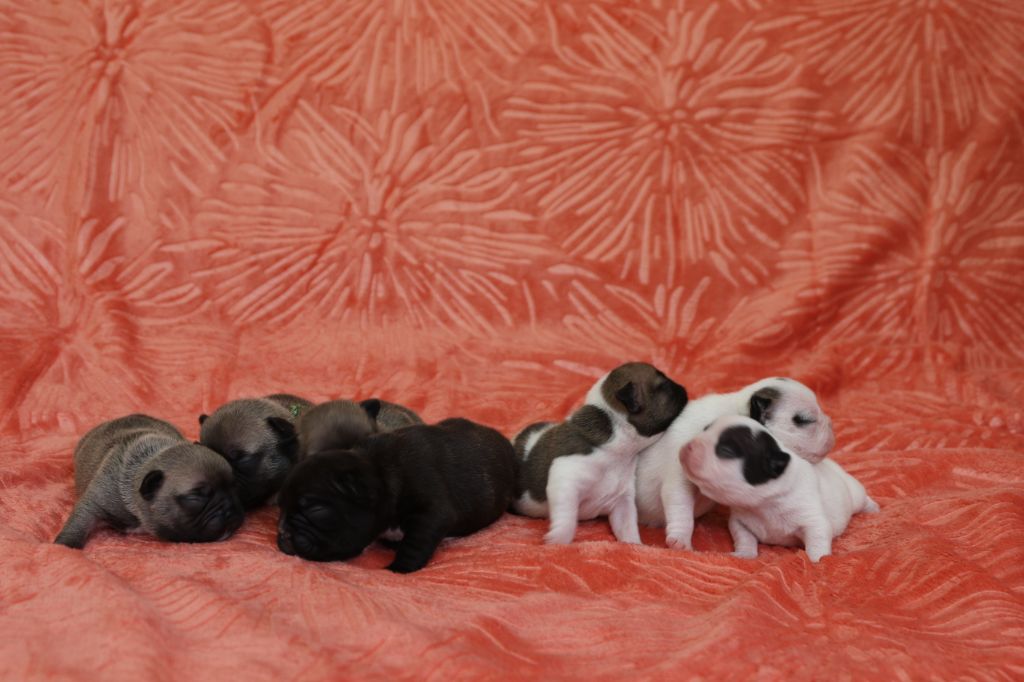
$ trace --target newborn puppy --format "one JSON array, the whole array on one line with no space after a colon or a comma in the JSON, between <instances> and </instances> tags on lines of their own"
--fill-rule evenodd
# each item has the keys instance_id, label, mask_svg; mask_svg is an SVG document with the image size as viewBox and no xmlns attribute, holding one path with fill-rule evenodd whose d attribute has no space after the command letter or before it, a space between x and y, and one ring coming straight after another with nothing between
<instances>
[{"instance_id":1,"label":"newborn puppy","mask_svg":"<svg viewBox=\"0 0 1024 682\"><path fill-rule=\"evenodd\" d=\"M222 457L205 447L190 443L169 423L140 413L106 422L92 429L81 440L74 451L75 481L79 499L55 542L73 548L82 548L93 530L100 521L118 530L150 533L161 539L176 542L206 542L226 539L240 527L243 519L242 508L233 490L231 469Z\"/></svg>"},{"instance_id":2,"label":"newborn puppy","mask_svg":"<svg viewBox=\"0 0 1024 682\"><path fill-rule=\"evenodd\" d=\"M550 518L550 528L544 541L555 544L568 544L574 539L578 521L607 515L616 540L640 544L635 497L635 467L637 454L660 438L687 403L687 391L650 364L633 362L619 366L596 383L588 393L585 404L561 424L541 423L530 425L513 439L517 454L521 461L514 510L524 515Z\"/></svg>"},{"instance_id":3,"label":"newborn puppy","mask_svg":"<svg viewBox=\"0 0 1024 682\"><path fill-rule=\"evenodd\" d=\"M417 425L369 437L350 450L315 453L298 463L281 489L278 546L285 553L319 561L348 559L358 555L383 532L396 529L402 533L394 560L387 568L403 574L425 567L444 537L468 535L489 525L499 518L511 502L515 481L515 456L509 441L493 429L462 419L449 419L434 425Z\"/></svg>"},{"instance_id":4,"label":"newborn puppy","mask_svg":"<svg viewBox=\"0 0 1024 682\"><path fill-rule=\"evenodd\" d=\"M709 499L731 506L729 528L734 542L735 556L750 558L757 557L757 542L789 546L803 544L812 563L831 553L831 541L845 530L852 515L859 512L877 512L880 508L866 493L862 485L831 459L823 459L814 464L791 454L759 423L749 418L733 416L719 418L706 430L683 447L678 456L687 475Z\"/></svg>"},{"instance_id":5,"label":"newborn puppy","mask_svg":"<svg viewBox=\"0 0 1024 682\"><path fill-rule=\"evenodd\" d=\"M424 423L417 414L404 406L372 398L358 403L347 400L334 400L313 407L303 414L298 423L299 459L322 451L350 449L357 443L375 433L393 430L411 425Z\"/></svg>"},{"instance_id":6,"label":"newborn puppy","mask_svg":"<svg viewBox=\"0 0 1024 682\"><path fill-rule=\"evenodd\" d=\"M670 548L690 549L695 518L707 512L714 504L702 497L684 475L678 457L680 449L717 418L728 415L749 416L766 427L788 450L813 463L821 460L833 448L835 441L830 418L821 410L813 391L799 382L784 378L770 378L759 381L733 393L707 395L690 402L668 429L663 439L641 453L637 466L636 498L640 523L650 526L666 528L666 543Z\"/></svg>"},{"instance_id":7,"label":"newborn puppy","mask_svg":"<svg viewBox=\"0 0 1024 682\"><path fill-rule=\"evenodd\" d=\"M259 506L271 500L281 486L297 454L298 446L295 423L302 413L312 407L312 402L287 394L275 394L262 398L233 400L220 407L211 415L199 415L200 443L222 455L231 466L241 500L246 509Z\"/></svg>"}]
</instances>

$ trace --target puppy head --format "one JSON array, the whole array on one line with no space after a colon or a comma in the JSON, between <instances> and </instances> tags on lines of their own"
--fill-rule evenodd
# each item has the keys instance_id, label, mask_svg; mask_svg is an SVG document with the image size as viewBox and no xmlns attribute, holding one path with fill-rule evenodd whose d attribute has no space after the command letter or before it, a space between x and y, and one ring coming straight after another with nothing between
<instances>
[{"instance_id":1,"label":"puppy head","mask_svg":"<svg viewBox=\"0 0 1024 682\"><path fill-rule=\"evenodd\" d=\"M150 461L136 477L133 501L143 526L161 539L176 542L206 542L222 540L233 534L242 524L244 513L234 487L231 468L221 456L204 446L184 443L166 449Z\"/></svg>"},{"instance_id":2,"label":"puppy head","mask_svg":"<svg viewBox=\"0 0 1024 682\"><path fill-rule=\"evenodd\" d=\"M243 399L229 402L209 416L200 415L200 443L223 456L231 466L240 498L247 509L263 504L279 489L294 461L298 448L297 434L293 423L284 416L284 410L270 401L255 399Z\"/></svg>"},{"instance_id":3,"label":"puppy head","mask_svg":"<svg viewBox=\"0 0 1024 682\"><path fill-rule=\"evenodd\" d=\"M687 405L688 398L685 388L673 381L655 367L647 363L631 362L619 366L603 378L596 387L604 401L611 409L621 414L634 427L641 436L650 437L663 432ZM588 402L596 397L593 390Z\"/></svg>"},{"instance_id":4,"label":"puppy head","mask_svg":"<svg viewBox=\"0 0 1024 682\"><path fill-rule=\"evenodd\" d=\"M705 495L719 503L741 508L756 506L778 492L780 479L791 465L791 457L762 425L747 417L729 416L717 419L698 436L682 447L679 454L680 461L688 477Z\"/></svg>"},{"instance_id":5,"label":"puppy head","mask_svg":"<svg viewBox=\"0 0 1024 682\"><path fill-rule=\"evenodd\" d=\"M347 400L334 400L315 406L303 414L298 424L298 434L300 446L300 459L310 455L331 450L347 450L352 448L364 439L378 431L376 418L381 408L381 402L375 398L358 403Z\"/></svg>"},{"instance_id":6,"label":"puppy head","mask_svg":"<svg viewBox=\"0 0 1024 682\"><path fill-rule=\"evenodd\" d=\"M380 521L379 504L383 486L380 476L369 455L360 451L328 451L312 455L300 462L286 480L279 497L280 511L277 546L284 553L316 561L343 560L357 556L384 530Z\"/></svg>"},{"instance_id":7,"label":"puppy head","mask_svg":"<svg viewBox=\"0 0 1024 682\"><path fill-rule=\"evenodd\" d=\"M806 386L792 379L780 378L770 378L758 382L744 389L751 394L748 403L750 417L766 427L784 447L811 463L815 463L824 458L836 444L831 420L819 406L815 393Z\"/></svg>"}]
</instances>

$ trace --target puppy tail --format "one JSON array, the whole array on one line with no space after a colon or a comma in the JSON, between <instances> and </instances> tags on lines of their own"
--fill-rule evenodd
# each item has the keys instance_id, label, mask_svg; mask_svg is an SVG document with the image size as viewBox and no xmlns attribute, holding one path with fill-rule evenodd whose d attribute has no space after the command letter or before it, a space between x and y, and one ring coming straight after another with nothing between
<instances>
[{"instance_id":1,"label":"puppy tail","mask_svg":"<svg viewBox=\"0 0 1024 682\"><path fill-rule=\"evenodd\" d=\"M866 495L865 496L865 502L863 508L863 512L872 514L880 512L880 506L873 499Z\"/></svg>"}]
</instances>

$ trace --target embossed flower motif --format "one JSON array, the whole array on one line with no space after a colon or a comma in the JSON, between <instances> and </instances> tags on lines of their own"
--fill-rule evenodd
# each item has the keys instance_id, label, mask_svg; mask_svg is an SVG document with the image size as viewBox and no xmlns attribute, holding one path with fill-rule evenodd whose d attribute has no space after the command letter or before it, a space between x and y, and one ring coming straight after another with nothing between
<instances>
[{"instance_id":1,"label":"embossed flower motif","mask_svg":"<svg viewBox=\"0 0 1024 682\"><path fill-rule=\"evenodd\" d=\"M770 335L760 338L744 321L762 309L779 310L774 323L781 345L794 342L777 327L798 331L804 338L846 348L843 363L851 373L888 373L919 362L932 371L955 362L946 351L962 347L970 357L1023 357L1017 339L1024 337L1024 231L1023 190L1016 154L1006 140L1000 149L986 149L973 142L958 150L928 152L923 157L914 150L893 145L861 148L836 158L821 169L808 213L809 228L795 232L779 254L780 270L775 289L754 297L735 314L735 333L765 345Z\"/></svg>"},{"instance_id":2,"label":"embossed flower motif","mask_svg":"<svg viewBox=\"0 0 1024 682\"><path fill-rule=\"evenodd\" d=\"M337 105L320 110L302 100L273 147L262 148L263 155L238 163L219 196L200 207L195 226L198 232L219 242L206 276L224 302L226 313L240 322L289 319L312 311L329 319L356 322L365 327L397 320L415 327L452 327L460 331L493 331L494 321L511 322L514 311L510 303L523 272L541 270L549 250L546 237L521 228L533 217L513 208L519 187L503 169L487 164L468 127L466 105L442 113L429 108L414 113L383 110L367 115Z\"/></svg>"},{"instance_id":3,"label":"embossed flower motif","mask_svg":"<svg viewBox=\"0 0 1024 682\"><path fill-rule=\"evenodd\" d=\"M444 84L463 83L477 87L523 53L536 38L534 14L538 0L489 0L485 2L458 0L357 0L340 6L330 3L296 3L289 0L271 0L263 8L284 56L284 79L278 84L277 93L292 91L307 81L317 87L340 87L349 90L353 101L371 102L397 84L423 95Z\"/></svg>"},{"instance_id":4,"label":"embossed flower motif","mask_svg":"<svg viewBox=\"0 0 1024 682\"><path fill-rule=\"evenodd\" d=\"M1018 106L1024 96L1024 4L989 0L853 0L818 0L798 5L787 30L793 37L785 43L788 48L802 50L824 76L824 87L841 95L840 110L847 118L866 127L894 122L916 142L944 141L949 134L964 132L981 118L994 122L1004 120L1006 111Z\"/></svg>"},{"instance_id":5,"label":"embossed flower motif","mask_svg":"<svg viewBox=\"0 0 1024 682\"><path fill-rule=\"evenodd\" d=\"M15 361L4 362L0 375L3 398L3 421L46 422L62 414L95 413L97 396L131 411L153 388L155 379L170 366L191 362L186 349L204 334L196 328L179 346L165 332L189 317L199 297L199 289L174 273L169 263L152 257L156 246L132 258L116 246L127 225L122 217L106 223L88 218L68 237L46 219L0 200L0 301L0 355ZM161 348L170 351L169 355L157 352Z\"/></svg>"},{"instance_id":6,"label":"embossed flower motif","mask_svg":"<svg viewBox=\"0 0 1024 682\"><path fill-rule=\"evenodd\" d=\"M195 174L216 168L223 158L223 149L252 113L252 98L268 49L258 41L252 17L243 3L121 1L70 3L48 3L31 0L6 0L7 11L0 11L0 41L8 58L0 59L0 88L6 95L0 103L0 178L8 188L56 198L80 215L82 201L93 209L133 194L152 204L157 189L168 184L195 193Z\"/></svg>"},{"instance_id":7,"label":"embossed flower motif","mask_svg":"<svg viewBox=\"0 0 1024 682\"><path fill-rule=\"evenodd\" d=\"M554 63L543 68L542 77L525 81L519 94L508 99L500 118L517 138L517 167L529 195L552 226L571 225L562 243L572 254L594 261L618 264L621 277L635 277L644 285L657 280L670 286L680 281L680 265L710 259L718 275L734 285L754 283L766 275L765 265L748 256L748 244L771 248L779 245L770 227L782 224L794 211L801 194L802 143L824 128L823 115L811 110L815 94L802 83L799 65L788 55L770 49L749 24L740 28L716 22L717 4L697 12L676 1L658 18L633 9L617 13L594 6L571 32L553 37Z\"/></svg>"}]
</instances>

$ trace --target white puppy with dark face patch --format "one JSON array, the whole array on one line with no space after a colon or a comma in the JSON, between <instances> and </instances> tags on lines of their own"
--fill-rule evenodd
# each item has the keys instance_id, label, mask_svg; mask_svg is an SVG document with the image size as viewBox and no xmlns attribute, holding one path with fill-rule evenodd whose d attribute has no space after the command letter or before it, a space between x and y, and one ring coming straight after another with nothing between
<instances>
[{"instance_id":1,"label":"white puppy with dark face patch","mask_svg":"<svg viewBox=\"0 0 1024 682\"><path fill-rule=\"evenodd\" d=\"M832 540L844 532L853 514L861 512L877 512L880 508L867 494L862 485L832 460L824 459L813 464L787 451L761 424L747 417L721 417L682 448L678 457L687 476L710 500L731 506L729 527L734 543L734 556L756 558L758 542L787 546L803 544L812 563L831 553Z\"/></svg>"},{"instance_id":2,"label":"white puppy with dark face patch","mask_svg":"<svg viewBox=\"0 0 1024 682\"><path fill-rule=\"evenodd\" d=\"M709 424L721 416L734 415L749 416L766 427L788 450L813 463L825 457L835 444L831 420L822 410L813 391L795 380L784 378L767 378L732 393L712 394L690 401L659 441L642 452L637 464L636 498L640 522L651 527L666 527L666 545L679 549L690 549L695 518L709 511L713 503L700 495L692 483L687 480L679 463L679 451Z\"/></svg>"},{"instance_id":3,"label":"white puppy with dark face patch","mask_svg":"<svg viewBox=\"0 0 1024 682\"><path fill-rule=\"evenodd\" d=\"M544 539L549 544L568 544L574 539L578 521L607 515L615 537L621 542L640 543L635 496L635 467L637 454L659 438L686 405L687 396L684 388L647 363L632 362L620 366L603 377L589 392L585 403L562 424L536 423L521 431L513 441L520 462L514 508L519 514L550 518L550 528Z\"/></svg>"}]
</instances>

